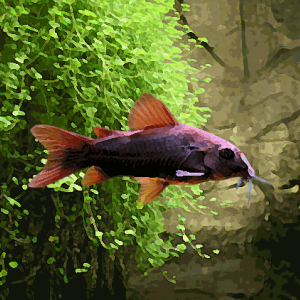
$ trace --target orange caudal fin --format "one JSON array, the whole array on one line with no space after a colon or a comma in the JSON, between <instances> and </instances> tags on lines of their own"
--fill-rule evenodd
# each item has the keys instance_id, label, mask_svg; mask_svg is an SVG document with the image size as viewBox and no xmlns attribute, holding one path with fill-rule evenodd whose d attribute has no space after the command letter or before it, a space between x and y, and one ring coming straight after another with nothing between
<instances>
[{"instance_id":1,"label":"orange caudal fin","mask_svg":"<svg viewBox=\"0 0 300 300\"><path fill-rule=\"evenodd\" d=\"M36 125L31 129L31 133L38 139L49 152L47 162L43 170L38 175L33 178L29 184L29 187L35 188L39 188L55 182L90 165L90 162L94 148L93 143L94 139L90 138L49 125Z\"/></svg>"}]
</instances>

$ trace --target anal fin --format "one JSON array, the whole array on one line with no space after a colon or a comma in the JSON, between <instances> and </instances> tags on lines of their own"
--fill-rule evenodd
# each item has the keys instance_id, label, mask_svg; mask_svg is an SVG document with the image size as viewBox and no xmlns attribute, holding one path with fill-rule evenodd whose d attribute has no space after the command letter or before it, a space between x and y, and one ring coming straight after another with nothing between
<instances>
[{"instance_id":1,"label":"anal fin","mask_svg":"<svg viewBox=\"0 0 300 300\"><path fill-rule=\"evenodd\" d=\"M82 185L84 186L88 186L105 181L109 179L110 177L105 174L101 168L96 166L93 166L89 168L85 174L85 175L82 181Z\"/></svg>"}]
</instances>

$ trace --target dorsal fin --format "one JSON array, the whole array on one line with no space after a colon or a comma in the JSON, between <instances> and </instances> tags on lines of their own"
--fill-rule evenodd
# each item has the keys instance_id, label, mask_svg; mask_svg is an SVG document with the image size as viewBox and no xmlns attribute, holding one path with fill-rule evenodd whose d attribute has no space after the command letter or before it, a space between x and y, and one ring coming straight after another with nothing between
<instances>
[{"instance_id":1,"label":"dorsal fin","mask_svg":"<svg viewBox=\"0 0 300 300\"><path fill-rule=\"evenodd\" d=\"M144 129L150 127L154 128L157 127L165 127L163 126L174 127L175 125L179 125L179 123L176 119L171 113L164 103L159 100L152 95L145 92L135 103L132 107L129 114L128 121L128 125L131 130L137 130Z\"/></svg>"}]
</instances>

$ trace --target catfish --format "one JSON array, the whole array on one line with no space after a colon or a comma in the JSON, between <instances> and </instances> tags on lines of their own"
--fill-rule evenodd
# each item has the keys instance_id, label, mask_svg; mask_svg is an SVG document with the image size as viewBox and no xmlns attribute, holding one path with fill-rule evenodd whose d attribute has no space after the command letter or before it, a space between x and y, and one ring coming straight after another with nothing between
<instances>
[{"instance_id":1,"label":"catfish","mask_svg":"<svg viewBox=\"0 0 300 300\"><path fill-rule=\"evenodd\" d=\"M103 182L113 177L124 176L134 177L141 185L139 193L139 207L150 203L158 197L168 185L191 185L209 181L216 181L236 177L240 178L237 188L244 181L249 181L249 204L253 179L271 184L265 180L256 176L254 171L243 152L228 141L200 129L179 123L163 102L148 93L144 93L131 108L128 119L128 126L131 131L124 131L112 130L96 126L94 131L98 138L95 139L48 125L36 125L30 130L34 137L48 150L49 154L46 165L40 173L31 180L28 187L39 188L46 186L83 169L88 168L82 182L83 187Z\"/></svg>"}]
</instances>

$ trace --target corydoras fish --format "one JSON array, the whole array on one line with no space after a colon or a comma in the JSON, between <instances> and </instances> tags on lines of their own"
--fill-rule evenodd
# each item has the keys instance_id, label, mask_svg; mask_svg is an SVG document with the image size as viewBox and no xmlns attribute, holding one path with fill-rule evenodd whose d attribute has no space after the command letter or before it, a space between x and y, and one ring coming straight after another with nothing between
<instances>
[{"instance_id":1,"label":"corydoras fish","mask_svg":"<svg viewBox=\"0 0 300 300\"><path fill-rule=\"evenodd\" d=\"M40 141L49 152L48 160L43 170L30 181L29 186L33 188L39 188L55 182L73 173L89 167L83 179L82 184L88 186L105 181L113 177L122 176L135 177L141 184L139 195L139 205L151 203L169 185L190 185L213 180L223 180L228 178L241 177L238 187L243 181L250 181L249 188L249 200L252 186L252 179L267 182L256 176L253 169L242 151L224 139L199 129L179 123L163 103L150 94L143 94L136 102L130 110L128 124L130 131L126 132L107 129L95 126L94 131L98 139L91 138L48 125L36 125L31 130L32 134Z\"/></svg>"}]
</instances>

